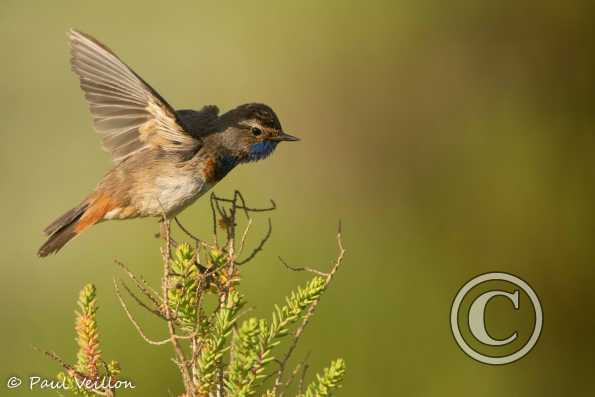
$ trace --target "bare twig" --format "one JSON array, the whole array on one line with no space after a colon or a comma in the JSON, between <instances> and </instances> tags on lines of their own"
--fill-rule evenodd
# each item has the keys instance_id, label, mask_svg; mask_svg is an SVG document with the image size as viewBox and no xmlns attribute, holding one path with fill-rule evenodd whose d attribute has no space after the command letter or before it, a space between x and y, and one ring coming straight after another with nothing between
<instances>
[{"instance_id":1,"label":"bare twig","mask_svg":"<svg viewBox=\"0 0 595 397\"><path fill-rule=\"evenodd\" d=\"M266 234L261 240L257 247L255 247L255 248L249 256L244 259L236 262L240 266L252 260L264 247L264 246L270 237L272 233L272 224L270 218L268 220L268 229Z\"/></svg>"},{"instance_id":2,"label":"bare twig","mask_svg":"<svg viewBox=\"0 0 595 397\"><path fill-rule=\"evenodd\" d=\"M290 387L297 375L303 367L302 375L305 376L304 372L307 370L308 366L308 362L310 355L311 352L309 351L301 362L298 363L290 375L288 380L287 381L284 386L286 388ZM300 381L298 387L298 389L301 385L302 381L302 377L300 377Z\"/></svg>"},{"instance_id":3,"label":"bare twig","mask_svg":"<svg viewBox=\"0 0 595 397\"><path fill-rule=\"evenodd\" d=\"M298 395L300 395L301 396L304 392L305 379L307 371L309 368L309 364L306 362L305 362L303 367L298 386Z\"/></svg>"},{"instance_id":4,"label":"bare twig","mask_svg":"<svg viewBox=\"0 0 595 397\"><path fill-rule=\"evenodd\" d=\"M146 304L132 292L130 288L123 282L122 283L122 284L124 288L127 292L137 303L138 304L146 310L160 318L165 319L165 318L162 312L157 308L152 308L150 307Z\"/></svg>"},{"instance_id":5,"label":"bare twig","mask_svg":"<svg viewBox=\"0 0 595 397\"><path fill-rule=\"evenodd\" d=\"M126 265L119 260L115 259L114 261L120 268L124 270L129 277L146 297L151 300L156 307L160 307L160 303L158 299L158 293L153 289L148 284L142 277L137 277L130 271Z\"/></svg>"},{"instance_id":6,"label":"bare twig","mask_svg":"<svg viewBox=\"0 0 595 397\"><path fill-rule=\"evenodd\" d=\"M200 244L201 240L193 234L186 228L183 225L176 216L174 219L178 227L190 238L195 241L195 242L197 246Z\"/></svg>"},{"instance_id":7,"label":"bare twig","mask_svg":"<svg viewBox=\"0 0 595 397\"><path fill-rule=\"evenodd\" d=\"M140 325L134 318L128 309L127 305L122 297L118 286L118 282L116 278L114 278L114 286L116 295L118 298L121 305L127 316L138 332L141 337L148 343L152 345L163 345L171 341L171 337L160 341L155 341L147 337L142 329Z\"/></svg>"},{"instance_id":8,"label":"bare twig","mask_svg":"<svg viewBox=\"0 0 595 397\"><path fill-rule=\"evenodd\" d=\"M237 208L242 209L244 209L250 212L265 212L272 211L276 209L276 203L271 199L270 198L271 205L270 207L262 208L254 208L248 207L244 205L240 206L237 206ZM229 199L218 197L213 194L214 198L218 201L222 202L233 203L235 199Z\"/></svg>"},{"instance_id":9,"label":"bare twig","mask_svg":"<svg viewBox=\"0 0 595 397\"><path fill-rule=\"evenodd\" d=\"M240 256L243 252L245 246L245 242L249 231L252 224L252 218L248 218L248 222L242 234L242 236L240 242L240 246L238 252L238 256Z\"/></svg>"},{"instance_id":10,"label":"bare twig","mask_svg":"<svg viewBox=\"0 0 595 397\"><path fill-rule=\"evenodd\" d=\"M211 193L209 199L212 215L213 233L214 243L218 248L217 220L216 203L215 197L216 199L215 193Z\"/></svg>"},{"instance_id":11,"label":"bare twig","mask_svg":"<svg viewBox=\"0 0 595 397\"><path fill-rule=\"evenodd\" d=\"M246 204L246 202L242 194L237 190L235 190L234 193L233 200L233 204L234 208L241 209L243 209L246 219L250 219L249 212L249 210ZM240 205L236 204L239 199Z\"/></svg>"},{"instance_id":12,"label":"bare twig","mask_svg":"<svg viewBox=\"0 0 595 397\"><path fill-rule=\"evenodd\" d=\"M282 380L287 363L291 357L296 347L298 342L304 331L317 306L320 301L320 297L311 304L293 336L292 342L289 348L281 362L273 388L273 393L276 393L278 387L283 386ZM331 271L325 276L325 289L330 283L343 261L344 255L346 251L343 246L342 239L342 230L341 223L339 223L337 235L336 237L339 251L337 258L332 266ZM280 392L280 397L283 395Z\"/></svg>"},{"instance_id":13,"label":"bare twig","mask_svg":"<svg viewBox=\"0 0 595 397\"><path fill-rule=\"evenodd\" d=\"M87 382L88 380L92 384L96 384L97 379L90 378L80 372L76 370L72 366L68 364L59 356L54 352L41 350L37 346L33 346L33 349L45 355L52 360L58 362L67 373L72 376L77 378L81 382L81 386L85 389L100 396L113 397L115 396L115 390L110 388L98 388L88 387Z\"/></svg>"},{"instance_id":14,"label":"bare twig","mask_svg":"<svg viewBox=\"0 0 595 397\"><path fill-rule=\"evenodd\" d=\"M327 277L328 273L323 272L309 267L298 267L300 268L293 267L289 265L284 261L282 257L279 256L278 258L284 265L284 266L290 270L298 272L303 271L305 271L313 273L323 277Z\"/></svg>"}]
</instances>

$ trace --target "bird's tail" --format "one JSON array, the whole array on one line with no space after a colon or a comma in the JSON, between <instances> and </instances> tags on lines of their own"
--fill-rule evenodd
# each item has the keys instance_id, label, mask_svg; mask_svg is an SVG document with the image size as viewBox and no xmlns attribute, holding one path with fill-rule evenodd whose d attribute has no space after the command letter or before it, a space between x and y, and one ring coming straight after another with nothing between
<instances>
[{"instance_id":1,"label":"bird's tail","mask_svg":"<svg viewBox=\"0 0 595 397\"><path fill-rule=\"evenodd\" d=\"M109 194L100 191L96 191L89 196L78 206L68 211L49 225L43 232L48 236L48 239L41 247L38 252L39 257L44 257L50 254L58 251L72 239L94 224L103 220L106 214L111 210L117 207L116 203Z\"/></svg>"},{"instance_id":2,"label":"bird's tail","mask_svg":"<svg viewBox=\"0 0 595 397\"><path fill-rule=\"evenodd\" d=\"M45 257L50 254L59 251L62 247L79 234L90 225L85 225L85 227L81 228L80 221L83 216L89 207L89 202L86 200L78 206L68 211L44 229L44 233L49 236L46 242L42 245L38 251L38 256Z\"/></svg>"}]
</instances>

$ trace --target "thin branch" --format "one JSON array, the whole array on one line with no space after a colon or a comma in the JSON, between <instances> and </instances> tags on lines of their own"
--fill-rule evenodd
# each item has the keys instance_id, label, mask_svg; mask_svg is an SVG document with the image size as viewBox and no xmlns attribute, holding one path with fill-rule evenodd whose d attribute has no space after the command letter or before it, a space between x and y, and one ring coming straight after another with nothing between
<instances>
[{"instance_id":1,"label":"thin branch","mask_svg":"<svg viewBox=\"0 0 595 397\"><path fill-rule=\"evenodd\" d=\"M301 385L303 376L305 376L305 374L304 374L308 367L308 362L311 352L309 350L305 357L302 361L298 363L290 375L289 378L285 384L285 388L287 388L291 386L298 373L299 373L301 368L305 369L302 372L302 377L300 377L300 387Z\"/></svg>"},{"instance_id":2,"label":"thin branch","mask_svg":"<svg viewBox=\"0 0 595 397\"><path fill-rule=\"evenodd\" d=\"M92 388L87 386L87 381L95 382L96 379L89 378L84 374L76 370L72 366L68 364L59 356L54 352L41 350L36 346L32 346L34 350L35 350L45 355L52 360L58 362L67 373L72 376L82 381L81 384L86 390L101 396L112 397L115 395L115 391L112 389L107 388L107 389Z\"/></svg>"},{"instance_id":3,"label":"thin branch","mask_svg":"<svg viewBox=\"0 0 595 397\"><path fill-rule=\"evenodd\" d=\"M300 268L290 266L284 261L282 257L279 256L278 259L284 264L287 269L298 272L305 271L313 273L323 277L328 277L328 273L323 272L309 267L298 267Z\"/></svg>"},{"instance_id":4,"label":"thin branch","mask_svg":"<svg viewBox=\"0 0 595 397\"><path fill-rule=\"evenodd\" d=\"M215 209L216 203L215 198L216 198L215 194L213 193L212 192L209 198L212 215L213 232L215 245L218 247L218 241L217 224L217 220L216 207Z\"/></svg>"},{"instance_id":5,"label":"thin branch","mask_svg":"<svg viewBox=\"0 0 595 397\"><path fill-rule=\"evenodd\" d=\"M268 220L268 229L266 234L261 240L259 244L252 252L249 256L244 259L240 261L237 261L237 265L240 266L252 260L259 252L263 250L264 246L270 237L272 233L272 224L270 218Z\"/></svg>"},{"instance_id":6,"label":"thin branch","mask_svg":"<svg viewBox=\"0 0 595 397\"><path fill-rule=\"evenodd\" d=\"M238 252L238 256L240 256L243 252L245 246L245 242L249 231L252 224L252 219L248 217L248 221L247 225L244 230L240 241L240 246Z\"/></svg>"},{"instance_id":7,"label":"thin branch","mask_svg":"<svg viewBox=\"0 0 595 397\"><path fill-rule=\"evenodd\" d=\"M146 310L153 314L162 319L166 319L165 318L163 314L160 310L156 309L150 307L146 304L132 292L130 288L123 282L122 283L122 284L124 288L127 292L137 303L138 304Z\"/></svg>"},{"instance_id":8,"label":"thin branch","mask_svg":"<svg viewBox=\"0 0 595 397\"><path fill-rule=\"evenodd\" d=\"M160 303L157 297L158 293L153 289L148 284L142 277L136 277L134 273L132 273L125 264L115 258L114 261L120 268L124 270L129 277L146 297L151 300L156 307L160 307Z\"/></svg>"},{"instance_id":9,"label":"thin branch","mask_svg":"<svg viewBox=\"0 0 595 397\"><path fill-rule=\"evenodd\" d=\"M233 211L233 216L235 219L235 214L237 209L243 209L246 219L250 219L249 212L247 208L245 200L242 194L237 190L235 190L234 193L232 205ZM240 205L238 205L238 200L240 203Z\"/></svg>"},{"instance_id":10,"label":"thin branch","mask_svg":"<svg viewBox=\"0 0 595 397\"><path fill-rule=\"evenodd\" d=\"M201 240L193 234L186 228L183 225L176 216L175 218L174 216L174 220L179 228L189 237L193 240L194 240L197 245L200 244Z\"/></svg>"},{"instance_id":11,"label":"thin branch","mask_svg":"<svg viewBox=\"0 0 595 397\"><path fill-rule=\"evenodd\" d=\"M270 207L260 208L256 208L248 207L244 205L240 206L237 206L237 208L247 210L245 211L254 212L266 212L275 210L277 208L276 204L274 200L270 199L271 205ZM234 199L221 198L213 194L214 198L218 201L222 202L233 203Z\"/></svg>"},{"instance_id":12,"label":"thin branch","mask_svg":"<svg viewBox=\"0 0 595 397\"><path fill-rule=\"evenodd\" d=\"M38 352L43 354L45 355L52 360L57 362L62 366L64 370L69 371L74 371L74 368L66 363L63 359L54 352L42 350L38 347L32 344L32 348Z\"/></svg>"},{"instance_id":13,"label":"thin branch","mask_svg":"<svg viewBox=\"0 0 595 397\"><path fill-rule=\"evenodd\" d=\"M114 278L114 282L115 292L118 298L121 305L128 317L131 322L137 330L140 336L148 343L152 345L163 345L171 341L171 337L160 341L154 341L147 337L138 322L134 319L121 295L116 278Z\"/></svg>"},{"instance_id":14,"label":"thin branch","mask_svg":"<svg viewBox=\"0 0 595 397\"><path fill-rule=\"evenodd\" d=\"M306 362L303 367L298 386L298 395L300 395L300 396L304 393L305 379L307 371L309 368L309 364Z\"/></svg>"},{"instance_id":15,"label":"thin branch","mask_svg":"<svg viewBox=\"0 0 595 397\"><path fill-rule=\"evenodd\" d=\"M273 393L276 393L278 387L283 385L282 380L287 363L295 349L301 336L314 313L316 308L320 301L320 297L310 305L306 314L303 318L301 323L294 334L292 342L289 348L281 362L280 369L278 370L273 389ZM342 241L342 227L340 221L336 238L339 252L337 258L332 266L331 271L325 276L325 290L333 279L337 271L341 265L346 251L344 248Z\"/></svg>"},{"instance_id":16,"label":"thin branch","mask_svg":"<svg viewBox=\"0 0 595 397\"><path fill-rule=\"evenodd\" d=\"M176 337L174 322L172 318L169 304L168 293L169 289L168 282L168 276L170 272L170 262L171 258L170 241L170 223L165 214L163 214L163 221L164 239L165 246L162 250L162 253L164 265L162 283L162 289L164 306L165 310L170 338L169 338L174 348L174 350L179 362L183 364L180 369L184 382L187 393L192 396L196 395L193 379L191 377L189 368L183 352Z\"/></svg>"}]
</instances>

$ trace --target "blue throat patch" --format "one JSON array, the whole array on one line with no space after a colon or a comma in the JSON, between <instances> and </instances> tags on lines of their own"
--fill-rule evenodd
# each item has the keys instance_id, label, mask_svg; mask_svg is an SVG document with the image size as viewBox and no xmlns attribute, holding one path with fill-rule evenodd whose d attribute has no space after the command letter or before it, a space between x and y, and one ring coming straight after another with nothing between
<instances>
[{"instance_id":1,"label":"blue throat patch","mask_svg":"<svg viewBox=\"0 0 595 397\"><path fill-rule=\"evenodd\" d=\"M249 155L245 162L251 162L260 160L265 158L269 156L275 149L278 143L273 141L264 141L251 145Z\"/></svg>"},{"instance_id":2,"label":"blue throat patch","mask_svg":"<svg viewBox=\"0 0 595 397\"><path fill-rule=\"evenodd\" d=\"M237 158L233 156L222 156L217 163L217 165L214 176L217 181L221 180L224 176L228 174L238 163Z\"/></svg>"},{"instance_id":3,"label":"blue throat patch","mask_svg":"<svg viewBox=\"0 0 595 397\"><path fill-rule=\"evenodd\" d=\"M278 142L265 141L251 145L248 157L241 161L242 163L258 161L267 157L275 150ZM214 175L214 180L219 181L226 175L239 163L239 159L234 156L226 155L221 157L220 157L216 164L216 167Z\"/></svg>"}]
</instances>

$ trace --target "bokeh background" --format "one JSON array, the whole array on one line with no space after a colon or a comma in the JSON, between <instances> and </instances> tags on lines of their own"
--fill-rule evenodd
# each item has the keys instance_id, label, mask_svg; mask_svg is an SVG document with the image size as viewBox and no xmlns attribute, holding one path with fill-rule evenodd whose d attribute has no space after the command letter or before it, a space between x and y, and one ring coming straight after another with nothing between
<instances>
[{"instance_id":1,"label":"bokeh background","mask_svg":"<svg viewBox=\"0 0 595 397\"><path fill-rule=\"evenodd\" d=\"M56 256L41 261L35 255L47 223L80 200L111 165L108 156L100 151L76 77L70 72L66 32L71 26L93 34L111 47L177 108L196 108L213 103L226 110L244 102L261 101L274 107L287 131L303 138L302 143L281 145L270 160L237 169L214 189L221 196L240 188L253 206L274 198L280 208L273 216L273 237L263 254L244 271L243 291L261 315L307 276L285 270L276 259L279 254L293 264L328 266L337 252L334 239L337 221L342 218L348 257L302 342L297 358L310 351L311 375L335 357L345 357L349 372L341 396L502 396L584 395L592 393L594 364L595 162L594 108L595 72L595 9L592 1L366 1L135 2L29 1L3 0L0 6L0 109L0 183L2 272L0 394L8 396L50 395L56 393L5 388L8 376L53 375L59 368L31 348L31 344L54 350L74 361L73 309L81 285L94 281L99 291L101 336L106 359L117 358L138 389L122 395L162 396L182 391L170 348L146 346L129 323L113 295L114 257L151 280L159 280L160 268L155 219L99 225ZM477 274L495 270L511 272L528 281L540 296L546 321L540 342L526 358L502 368L479 364L462 353L452 340L449 324L450 303L460 286ZM198 234L210 235L209 206L203 199L181 214L182 221ZM515 328L508 303L503 300L490 309L505 322L491 325L502 338ZM155 339L165 334L156 323L148 328ZM256 219L261 232L267 218Z\"/></svg>"}]
</instances>

